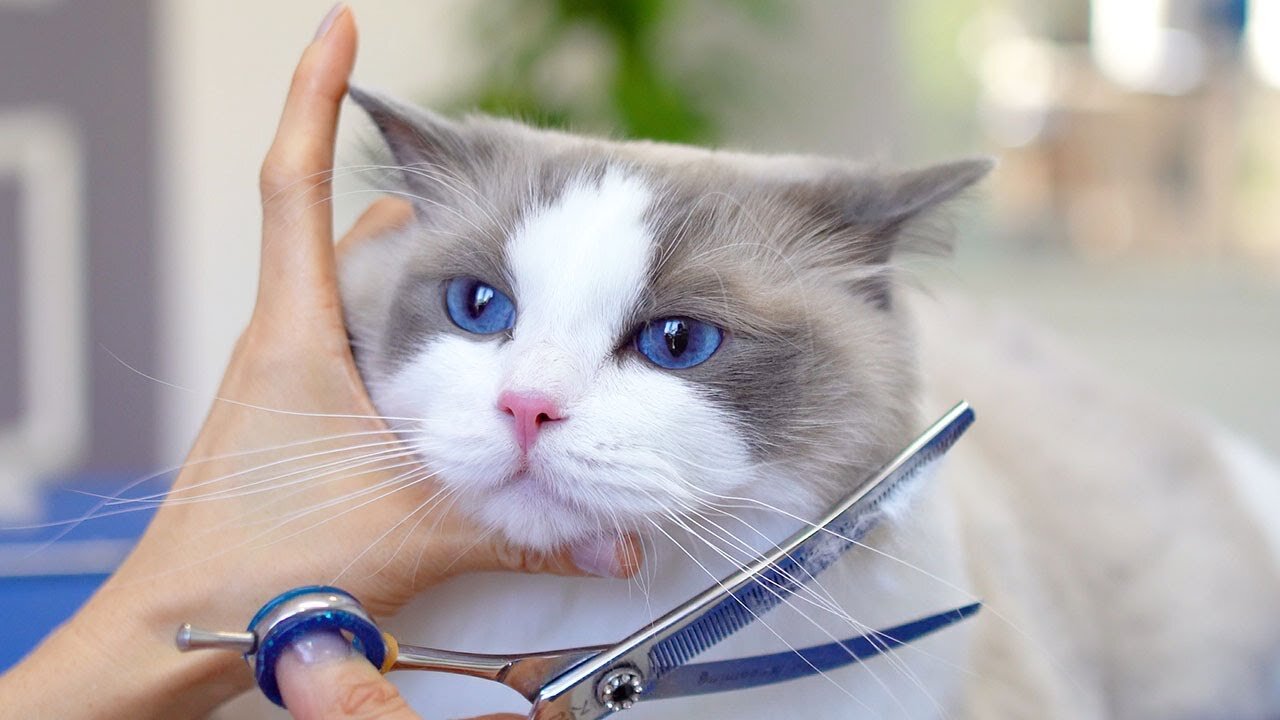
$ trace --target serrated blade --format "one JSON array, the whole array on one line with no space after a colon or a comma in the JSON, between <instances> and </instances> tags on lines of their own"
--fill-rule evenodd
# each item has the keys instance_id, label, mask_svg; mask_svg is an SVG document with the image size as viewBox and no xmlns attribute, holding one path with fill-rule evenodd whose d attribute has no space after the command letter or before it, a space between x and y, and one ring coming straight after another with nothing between
<instances>
[{"instance_id":1,"label":"serrated blade","mask_svg":"<svg viewBox=\"0 0 1280 720\"><path fill-rule=\"evenodd\" d=\"M535 701L530 717L536 720L593 720L614 713L598 696L597 685L621 668L635 671L649 684L756 620L788 598L797 589L830 566L868 532L878 518L878 506L900 486L946 452L974 420L973 410L963 401L950 410L877 473L815 524L802 529L777 547L612 648L547 683Z\"/></svg>"},{"instance_id":2,"label":"serrated blade","mask_svg":"<svg viewBox=\"0 0 1280 720\"><path fill-rule=\"evenodd\" d=\"M646 700L680 697L752 688L821 673L874 657L948 627L977 613L981 607L980 602L967 605L847 639L815 646L764 655L727 660L688 664L672 669L647 685L644 695Z\"/></svg>"}]
</instances>

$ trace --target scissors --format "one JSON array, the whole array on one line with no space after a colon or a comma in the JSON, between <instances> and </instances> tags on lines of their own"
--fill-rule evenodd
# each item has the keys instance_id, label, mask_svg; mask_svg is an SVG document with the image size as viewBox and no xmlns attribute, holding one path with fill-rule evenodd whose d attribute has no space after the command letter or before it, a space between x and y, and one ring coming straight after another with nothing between
<instances>
[{"instance_id":1,"label":"scissors","mask_svg":"<svg viewBox=\"0 0 1280 720\"><path fill-rule=\"evenodd\" d=\"M842 553L856 544L883 516L883 505L899 488L948 450L974 420L969 404L960 402L816 523L808 525L771 550L616 644L513 655L476 654L405 645L381 630L352 594L332 586L310 586L293 589L274 598L260 609L243 632L206 631L184 624L175 639L180 651L208 648L240 651L253 670L257 684L267 697L283 707L274 667L282 652L301 636L321 630L341 631L366 658L384 673L394 670L420 670L461 674L495 681L514 689L532 703L529 720L597 720L645 701L751 688L823 672L879 655L968 618L981 608L977 602L848 639L784 652L722 661L689 663L694 657L762 617L834 563Z\"/></svg>"}]
</instances>

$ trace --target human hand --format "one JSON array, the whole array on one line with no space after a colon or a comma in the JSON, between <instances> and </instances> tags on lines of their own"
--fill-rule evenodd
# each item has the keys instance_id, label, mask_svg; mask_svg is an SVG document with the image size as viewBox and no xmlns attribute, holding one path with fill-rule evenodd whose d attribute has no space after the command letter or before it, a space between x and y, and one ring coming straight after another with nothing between
<instances>
[{"instance_id":1,"label":"human hand","mask_svg":"<svg viewBox=\"0 0 1280 720\"><path fill-rule=\"evenodd\" d=\"M240 658L226 653L176 653L172 632L186 620L210 627L239 627L268 599L291 586L340 583L377 616L394 612L419 591L455 573L490 570L627 576L637 568L635 545L616 538L548 554L530 552L476 529L456 512L416 458L390 433L370 402L351 356L339 298L330 202L334 141L339 111L357 50L353 13L339 5L304 53L294 75L278 130L262 168L263 226L259 290L253 317L236 346L214 404L186 464L135 550L85 607L6 680L37 691L50 671L67 683L100 680L103 668L127 668L109 683L93 682L94 697L71 691L47 693L39 715L51 717L189 717L201 715L252 684ZM342 244L382 234L410 217L407 204L386 199L371 206Z\"/></svg>"},{"instance_id":2,"label":"human hand","mask_svg":"<svg viewBox=\"0 0 1280 720\"><path fill-rule=\"evenodd\" d=\"M333 148L340 105L355 55L356 35L352 12L340 6L321 34L306 50L295 74L278 131L262 169L263 229L260 283L255 311L234 352L213 406L186 465L137 550L112 581L113 586L193 585L207 610L196 619L231 610L241 622L259 605L285 588L316 582L339 582L377 616L393 612L417 592L451 574L490 568L581 575L570 550L544 556L508 546L495 536L480 537L466 517L451 512L418 459L391 435L369 400L349 349L337 286L330 203ZM409 220L409 205L395 199L374 203L343 242L344 246L382 233ZM618 560L611 540L605 560ZM230 595L241 607L227 608Z\"/></svg>"},{"instance_id":3,"label":"human hand","mask_svg":"<svg viewBox=\"0 0 1280 720\"><path fill-rule=\"evenodd\" d=\"M295 720L419 720L420 716L410 709L395 687L389 682L361 655L354 652L349 642L335 633L320 632L302 638L283 654L276 666L276 676L288 710ZM524 720L519 715L497 714L473 720Z\"/></svg>"}]
</instances>

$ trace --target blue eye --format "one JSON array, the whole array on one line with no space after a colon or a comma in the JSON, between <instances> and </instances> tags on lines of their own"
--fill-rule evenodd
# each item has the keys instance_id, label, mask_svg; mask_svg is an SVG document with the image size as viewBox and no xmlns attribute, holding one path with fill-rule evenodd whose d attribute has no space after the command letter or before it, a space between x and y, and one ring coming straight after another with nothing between
<instances>
[{"instance_id":1,"label":"blue eye","mask_svg":"<svg viewBox=\"0 0 1280 720\"><path fill-rule=\"evenodd\" d=\"M508 330L513 327L516 313L514 303L505 294L477 279L463 277L449 280L446 290L446 305L450 318L459 328L475 334L492 334Z\"/></svg>"},{"instance_id":2,"label":"blue eye","mask_svg":"<svg viewBox=\"0 0 1280 720\"><path fill-rule=\"evenodd\" d=\"M693 319L677 317L659 319L648 322L635 336L635 346L638 351L658 366L670 369L684 369L700 364L712 356L722 343L723 332L715 326Z\"/></svg>"}]
</instances>

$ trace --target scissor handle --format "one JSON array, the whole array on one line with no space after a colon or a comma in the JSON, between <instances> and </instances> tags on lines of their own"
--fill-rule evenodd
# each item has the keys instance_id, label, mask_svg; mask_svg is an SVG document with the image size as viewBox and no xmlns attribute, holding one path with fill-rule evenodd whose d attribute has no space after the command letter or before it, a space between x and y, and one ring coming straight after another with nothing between
<instances>
[{"instance_id":1,"label":"scissor handle","mask_svg":"<svg viewBox=\"0 0 1280 720\"><path fill-rule=\"evenodd\" d=\"M379 629L355 597L343 590L330 586L304 586L287 591L268 602L258 611L248 625L248 631L257 637L256 647L243 655L254 672L257 684L266 697L277 705L284 707L276 675L276 664L285 650L303 636L320 631L338 631L376 667L385 673L395 661L395 641Z\"/></svg>"}]
</instances>

